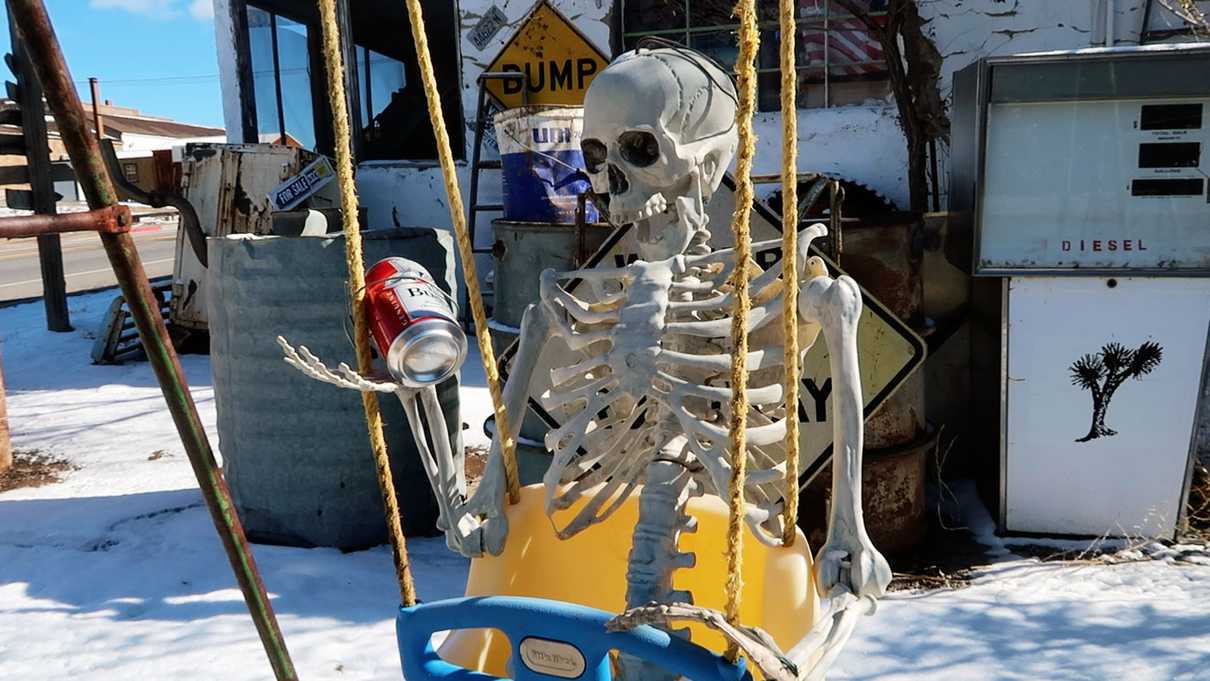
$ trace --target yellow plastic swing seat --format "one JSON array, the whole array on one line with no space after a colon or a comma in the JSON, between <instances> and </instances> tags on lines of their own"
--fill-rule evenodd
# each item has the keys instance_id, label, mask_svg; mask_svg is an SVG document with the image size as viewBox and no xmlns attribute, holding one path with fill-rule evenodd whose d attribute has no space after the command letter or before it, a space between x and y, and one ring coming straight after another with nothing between
<instances>
[{"instance_id":1,"label":"yellow plastic swing seat","mask_svg":"<svg viewBox=\"0 0 1210 681\"><path fill-rule=\"evenodd\" d=\"M472 560L466 591L467 596L501 595L538 597L580 604L612 612L625 610L626 573L632 533L638 521L639 491L635 491L610 518L567 540L559 540L543 508L543 486L533 485L522 488L519 503L508 507L509 535L502 555ZM814 624L819 610L810 550L801 532L792 548L772 548L758 541L745 526L741 623L762 627L785 651L799 641ZM674 588L691 591L697 605L722 611L725 605L727 503L714 495L690 499L687 512L698 520L698 531L681 535L679 550L696 554L696 566L674 572ZM488 629L465 629L451 632L438 652L443 659L461 666L503 677L510 649L501 633ZM692 641L721 653L725 646L722 636L698 624L690 625ZM556 514L555 520L562 528L586 500L582 500L572 508Z\"/></svg>"}]
</instances>

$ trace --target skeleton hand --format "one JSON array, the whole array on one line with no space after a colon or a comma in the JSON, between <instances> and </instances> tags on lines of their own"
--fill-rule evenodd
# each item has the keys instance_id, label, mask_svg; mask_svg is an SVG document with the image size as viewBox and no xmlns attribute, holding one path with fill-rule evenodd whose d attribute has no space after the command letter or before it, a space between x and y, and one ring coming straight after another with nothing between
<instances>
[{"instance_id":1,"label":"skeleton hand","mask_svg":"<svg viewBox=\"0 0 1210 681\"><path fill-rule=\"evenodd\" d=\"M497 452L493 452L478 488L469 500L455 508L449 519L442 516L438 521L438 527L445 533L447 545L451 550L469 558L481 557L485 552L491 555L500 555L508 533L508 521L504 513L506 486L502 459Z\"/></svg>"},{"instance_id":2,"label":"skeleton hand","mask_svg":"<svg viewBox=\"0 0 1210 681\"><path fill-rule=\"evenodd\" d=\"M877 598L883 595L892 577L892 573L888 563L872 543L863 526L836 528L833 522L826 542L817 554L818 586L821 592L828 592L837 584L847 587L857 596Z\"/></svg>"}]
</instances>

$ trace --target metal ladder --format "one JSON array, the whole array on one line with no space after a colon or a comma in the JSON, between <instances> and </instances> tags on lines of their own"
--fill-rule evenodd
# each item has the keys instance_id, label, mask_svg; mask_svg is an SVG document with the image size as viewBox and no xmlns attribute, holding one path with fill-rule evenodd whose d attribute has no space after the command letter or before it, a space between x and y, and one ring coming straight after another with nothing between
<instances>
[{"instance_id":1,"label":"metal ladder","mask_svg":"<svg viewBox=\"0 0 1210 681\"><path fill-rule=\"evenodd\" d=\"M484 170L502 171L502 163L500 159L484 161L481 157L482 145L489 107L486 83L491 80L512 81L520 81L523 106L528 104L526 76L520 72L484 72L478 79L479 88L470 169L470 187L467 211L467 224L473 254L491 254L492 248L476 248L477 221L480 213L502 213L503 203L481 203L479 199L480 173ZM464 294L461 304L462 310L469 310L469 302ZM469 331L471 322L469 317L464 317L464 325Z\"/></svg>"},{"instance_id":2,"label":"metal ladder","mask_svg":"<svg viewBox=\"0 0 1210 681\"><path fill-rule=\"evenodd\" d=\"M481 157L483 136L487 121L488 106L486 82L490 80L520 81L522 85L522 98L523 106L527 104L527 85L523 72L485 72L478 78L479 88L472 155L467 223L473 247L477 229L477 219L480 212L503 212L503 204L485 204L479 202L479 180L481 170L502 170L502 164L500 160L483 161ZM492 253L490 248L473 248L472 252L478 254Z\"/></svg>"}]
</instances>

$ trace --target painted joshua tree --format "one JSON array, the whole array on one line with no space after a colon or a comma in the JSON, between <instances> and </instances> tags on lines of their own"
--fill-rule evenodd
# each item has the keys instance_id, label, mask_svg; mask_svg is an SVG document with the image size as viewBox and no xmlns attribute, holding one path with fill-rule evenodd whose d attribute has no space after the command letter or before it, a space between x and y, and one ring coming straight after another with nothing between
<instances>
[{"instance_id":1,"label":"painted joshua tree","mask_svg":"<svg viewBox=\"0 0 1210 681\"><path fill-rule=\"evenodd\" d=\"M1130 349L1115 341L1104 345L1099 352L1084 355L1069 367L1072 384L1091 392L1093 404L1091 425L1088 434L1075 441L1085 442L1102 437L1112 436L1118 433L1105 425L1106 412L1114 394L1123 383L1130 379L1139 379L1157 367L1161 362L1163 349L1157 342L1145 341L1137 349Z\"/></svg>"}]
</instances>

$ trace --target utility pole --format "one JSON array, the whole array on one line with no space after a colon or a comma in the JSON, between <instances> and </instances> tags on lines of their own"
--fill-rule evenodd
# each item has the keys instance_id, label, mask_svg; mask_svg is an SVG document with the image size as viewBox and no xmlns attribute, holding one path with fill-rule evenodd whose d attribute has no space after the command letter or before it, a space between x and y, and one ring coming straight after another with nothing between
<instances>
[{"instance_id":1,"label":"utility pole","mask_svg":"<svg viewBox=\"0 0 1210 681\"><path fill-rule=\"evenodd\" d=\"M56 196L50 174L50 159L42 88L32 67L24 43L9 11L9 22L12 50L5 60L16 79L16 84L8 83L8 96L19 104L23 146L27 162L28 182L31 189L31 201L34 212L41 215L56 215ZM57 233L37 236L45 310L48 330L58 332L72 331L67 303L64 271L60 237Z\"/></svg>"},{"instance_id":2,"label":"utility pole","mask_svg":"<svg viewBox=\"0 0 1210 681\"><path fill-rule=\"evenodd\" d=\"M90 77L89 82L91 94L95 134L97 141L101 141L104 137L101 112L100 111L101 102L100 97L99 80L95 77Z\"/></svg>"}]
</instances>

